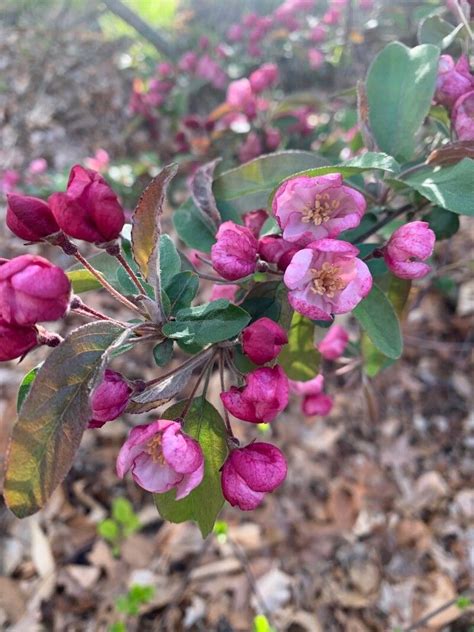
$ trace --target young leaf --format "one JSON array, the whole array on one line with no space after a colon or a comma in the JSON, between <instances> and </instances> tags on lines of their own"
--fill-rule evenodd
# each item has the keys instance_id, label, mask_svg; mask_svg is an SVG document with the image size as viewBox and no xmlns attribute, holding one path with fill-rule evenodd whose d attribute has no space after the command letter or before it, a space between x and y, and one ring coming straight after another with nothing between
<instances>
[{"instance_id":1,"label":"young leaf","mask_svg":"<svg viewBox=\"0 0 474 632\"><path fill-rule=\"evenodd\" d=\"M184 431L199 442L205 459L205 468L203 482L186 497L180 501L175 500L175 490L162 494L154 494L155 502L159 512L163 518L172 522L179 523L189 520L194 520L198 525L204 538L211 533L216 519L224 503L220 480L220 470L227 456L226 430L223 420L215 408L203 398L199 397L194 400L185 420ZM180 416L187 402L180 402L165 411L162 415L164 419L175 419Z\"/></svg>"},{"instance_id":2,"label":"young leaf","mask_svg":"<svg viewBox=\"0 0 474 632\"><path fill-rule=\"evenodd\" d=\"M250 322L250 315L241 308L229 303L226 299L219 299L212 302L181 310L176 315L176 320L166 323L163 327L163 334L171 338L179 339L188 344L193 343L200 345L205 345L222 341L235 337Z\"/></svg>"},{"instance_id":3,"label":"young leaf","mask_svg":"<svg viewBox=\"0 0 474 632\"><path fill-rule=\"evenodd\" d=\"M181 309L188 308L195 297L199 288L199 278L195 273L188 271L178 273L174 276L171 282L165 290L170 302L170 310L171 314L174 314Z\"/></svg>"},{"instance_id":4,"label":"young leaf","mask_svg":"<svg viewBox=\"0 0 474 632\"><path fill-rule=\"evenodd\" d=\"M112 349L123 344L130 332L106 322L93 322L76 329L57 347L50 354L38 372L31 389L21 407L17 421L13 428L5 478L4 493L6 503L16 516L23 517L30 515L41 508L70 469L75 453L79 446L83 432L90 418L89 394L91 385Z\"/></svg>"},{"instance_id":5,"label":"young leaf","mask_svg":"<svg viewBox=\"0 0 474 632\"><path fill-rule=\"evenodd\" d=\"M212 189L213 178L215 169L217 165L222 159L218 158L199 167L194 174L191 183L191 190L192 198L196 206L202 214L203 219L215 234L222 220L218 209L216 203Z\"/></svg>"},{"instance_id":6,"label":"young leaf","mask_svg":"<svg viewBox=\"0 0 474 632\"><path fill-rule=\"evenodd\" d=\"M20 385L17 397L17 411L18 413L25 399L29 392L39 370L41 366L40 365L30 370L24 377Z\"/></svg>"},{"instance_id":7,"label":"young leaf","mask_svg":"<svg viewBox=\"0 0 474 632\"><path fill-rule=\"evenodd\" d=\"M420 171L409 176L404 182L436 205L458 214L474 216L474 197L472 193L472 184L474 180L474 160L465 157L462 161L453 166Z\"/></svg>"},{"instance_id":8,"label":"young leaf","mask_svg":"<svg viewBox=\"0 0 474 632\"><path fill-rule=\"evenodd\" d=\"M352 312L373 343L383 354L390 358L396 359L401 356L403 345L399 321L396 313L392 304L383 292L375 285L374 285L369 295L359 303L359 305Z\"/></svg>"},{"instance_id":9,"label":"young leaf","mask_svg":"<svg viewBox=\"0 0 474 632\"><path fill-rule=\"evenodd\" d=\"M418 30L418 40L420 44L434 44L443 50L449 47L457 40L456 52L458 56L462 51L462 36L461 32L465 27L461 24L455 27L438 15L430 15L421 21Z\"/></svg>"},{"instance_id":10,"label":"young leaf","mask_svg":"<svg viewBox=\"0 0 474 632\"><path fill-rule=\"evenodd\" d=\"M167 235L161 235L159 241L159 248L160 252L159 259L161 284L162 290L166 289L168 285L172 282L174 277L181 271L181 258L172 239Z\"/></svg>"},{"instance_id":11,"label":"young leaf","mask_svg":"<svg viewBox=\"0 0 474 632\"><path fill-rule=\"evenodd\" d=\"M162 342L156 345L153 349L153 355L156 365L160 367L166 366L170 361L172 357L173 353L173 342L171 339L167 339Z\"/></svg>"},{"instance_id":12,"label":"young leaf","mask_svg":"<svg viewBox=\"0 0 474 632\"><path fill-rule=\"evenodd\" d=\"M134 257L145 279L149 279L150 271L150 258L156 249L156 245L161 232L161 217L168 184L177 172L177 165L173 164L167 166L155 177L144 191L134 211L132 219L132 248Z\"/></svg>"},{"instance_id":13,"label":"young leaf","mask_svg":"<svg viewBox=\"0 0 474 632\"><path fill-rule=\"evenodd\" d=\"M369 110L370 128L379 148L401 161L408 161L414 157L417 133L429 111L435 88L440 48L430 44L421 45L411 49L399 42L390 42L377 56L369 68L366 85Z\"/></svg>"},{"instance_id":14,"label":"young leaf","mask_svg":"<svg viewBox=\"0 0 474 632\"><path fill-rule=\"evenodd\" d=\"M278 357L277 361L283 368L290 379L300 381L307 381L315 377L319 370L321 356L315 347L314 340L314 330L315 326L312 321L298 313L294 311L288 334L288 344L284 345L282 350Z\"/></svg>"}]
</instances>

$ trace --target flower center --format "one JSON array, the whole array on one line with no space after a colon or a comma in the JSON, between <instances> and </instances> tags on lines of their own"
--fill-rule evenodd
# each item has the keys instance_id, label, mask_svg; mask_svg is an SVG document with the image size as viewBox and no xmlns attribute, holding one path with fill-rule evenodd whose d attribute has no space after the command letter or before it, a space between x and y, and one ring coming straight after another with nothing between
<instances>
[{"instance_id":1,"label":"flower center","mask_svg":"<svg viewBox=\"0 0 474 632\"><path fill-rule=\"evenodd\" d=\"M329 298L333 298L338 291L344 289L345 285L343 279L339 276L340 272L340 268L326 261L319 270L312 268L310 271L312 275L311 290L315 293L321 295L325 295Z\"/></svg>"},{"instance_id":2,"label":"flower center","mask_svg":"<svg viewBox=\"0 0 474 632\"><path fill-rule=\"evenodd\" d=\"M304 208L302 212L302 223L313 223L317 226L329 220L331 216L340 206L340 201L336 199L331 199L329 193L325 192L326 193L316 194L313 206Z\"/></svg>"},{"instance_id":3,"label":"flower center","mask_svg":"<svg viewBox=\"0 0 474 632\"><path fill-rule=\"evenodd\" d=\"M151 440L147 442L145 452L150 455L154 463L159 463L163 465L165 463L164 456L162 450L162 438L160 434L156 434Z\"/></svg>"}]
</instances>

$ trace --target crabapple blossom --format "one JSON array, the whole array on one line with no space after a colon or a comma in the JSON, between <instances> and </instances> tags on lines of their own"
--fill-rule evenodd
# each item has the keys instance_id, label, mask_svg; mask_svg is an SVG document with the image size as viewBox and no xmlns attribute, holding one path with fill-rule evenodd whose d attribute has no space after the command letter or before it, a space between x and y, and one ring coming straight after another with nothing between
<instances>
[{"instance_id":1,"label":"crabapple blossom","mask_svg":"<svg viewBox=\"0 0 474 632\"><path fill-rule=\"evenodd\" d=\"M42 321L53 321L63 317L67 310L69 303L71 291L71 283L62 269L52 264L42 257L30 255L22 255L0 264L0 319L9 324L16 325L32 325Z\"/></svg>"},{"instance_id":2,"label":"crabapple blossom","mask_svg":"<svg viewBox=\"0 0 474 632\"><path fill-rule=\"evenodd\" d=\"M210 299L212 301L219 299L226 299L231 302L235 302L236 293L239 289L239 286L234 284L214 284L212 288Z\"/></svg>"},{"instance_id":3,"label":"crabapple blossom","mask_svg":"<svg viewBox=\"0 0 474 632\"><path fill-rule=\"evenodd\" d=\"M294 254L299 250L298 246L285 240L281 237L276 235L269 235L260 239L258 243L258 251L260 258L267 262L276 264L279 269L283 271L287 268Z\"/></svg>"},{"instance_id":4,"label":"crabapple blossom","mask_svg":"<svg viewBox=\"0 0 474 632\"><path fill-rule=\"evenodd\" d=\"M91 393L90 400L90 404L92 412L92 418L88 424L88 428L100 428L107 422L115 419L120 416L127 406L132 389L120 373L107 369L102 380Z\"/></svg>"},{"instance_id":5,"label":"crabapple blossom","mask_svg":"<svg viewBox=\"0 0 474 632\"><path fill-rule=\"evenodd\" d=\"M359 225L366 208L366 202L364 196L354 189L343 184L342 176L336 173L313 177L301 176L287 180L280 185L274 197L272 208L282 229L284 238L288 241L297 243L303 246L315 240L330 237L336 237L342 232Z\"/></svg>"},{"instance_id":6,"label":"crabapple blossom","mask_svg":"<svg viewBox=\"0 0 474 632\"><path fill-rule=\"evenodd\" d=\"M70 174L66 193L53 193L48 200L56 220L62 230L68 235L75 238L94 243L105 243L114 240L119 236L125 221L125 215L115 193L99 173L76 164L72 169Z\"/></svg>"},{"instance_id":7,"label":"crabapple blossom","mask_svg":"<svg viewBox=\"0 0 474 632\"><path fill-rule=\"evenodd\" d=\"M468 92L474 88L474 76L470 73L468 58L463 54L456 63L450 55L441 55L439 62L435 96L435 100L448 108L452 108L459 97Z\"/></svg>"},{"instance_id":8,"label":"crabapple blossom","mask_svg":"<svg viewBox=\"0 0 474 632\"><path fill-rule=\"evenodd\" d=\"M274 85L278 80L279 73L277 64L272 63L266 63L250 74L249 81L252 89L254 93L259 93Z\"/></svg>"},{"instance_id":9,"label":"crabapple blossom","mask_svg":"<svg viewBox=\"0 0 474 632\"><path fill-rule=\"evenodd\" d=\"M0 320L0 361L6 361L15 359L22 356L37 345L37 329L33 326L19 326L6 323Z\"/></svg>"},{"instance_id":10,"label":"crabapple blossom","mask_svg":"<svg viewBox=\"0 0 474 632\"><path fill-rule=\"evenodd\" d=\"M349 312L370 292L372 285L372 277L366 264L357 257L359 250L350 243L332 239L322 239L309 244L295 254L285 272L284 281L289 290L288 297L291 306L298 312L312 319L331 320L333 314L340 314Z\"/></svg>"},{"instance_id":11,"label":"crabapple blossom","mask_svg":"<svg viewBox=\"0 0 474 632\"><path fill-rule=\"evenodd\" d=\"M272 492L285 480L287 472L287 464L283 453L275 446L262 442L256 442L241 448L233 449L222 467L221 480L223 495L230 504L246 511L254 509L263 501L265 493Z\"/></svg>"},{"instance_id":12,"label":"crabapple blossom","mask_svg":"<svg viewBox=\"0 0 474 632\"><path fill-rule=\"evenodd\" d=\"M252 233L257 239L261 229L265 223L268 218L268 215L265 209L256 209L256 210L248 212L243 215L244 224Z\"/></svg>"},{"instance_id":13,"label":"crabapple blossom","mask_svg":"<svg viewBox=\"0 0 474 632\"><path fill-rule=\"evenodd\" d=\"M325 336L317 346L318 350L325 359L334 360L340 357L343 353L349 341L349 337L345 329L338 324L333 324Z\"/></svg>"},{"instance_id":14,"label":"crabapple blossom","mask_svg":"<svg viewBox=\"0 0 474 632\"><path fill-rule=\"evenodd\" d=\"M176 500L184 498L201 483L204 473L204 459L200 444L181 430L181 424L175 421L159 419L149 424L139 425L134 427L130 432L118 455L116 466L118 478L123 478L129 470L135 482L145 490L155 493L164 493L172 489L176 489Z\"/></svg>"},{"instance_id":15,"label":"crabapple blossom","mask_svg":"<svg viewBox=\"0 0 474 632\"><path fill-rule=\"evenodd\" d=\"M471 91L464 94L457 100L453 108L451 119L454 129L459 140L464 141L470 141L474 140L474 90Z\"/></svg>"},{"instance_id":16,"label":"crabapple blossom","mask_svg":"<svg viewBox=\"0 0 474 632\"><path fill-rule=\"evenodd\" d=\"M15 235L29 242L40 242L43 238L60 231L59 226L55 219L50 206L44 201L35 197L10 193L7 197L8 207L7 205L6 222L8 227Z\"/></svg>"},{"instance_id":17,"label":"crabapple blossom","mask_svg":"<svg viewBox=\"0 0 474 632\"><path fill-rule=\"evenodd\" d=\"M245 376L246 385L239 388L232 386L229 391L222 392L220 396L225 408L236 418L254 423L270 422L288 405L288 392L289 388L287 376L281 367L277 365L272 368L265 367L256 369Z\"/></svg>"},{"instance_id":18,"label":"crabapple blossom","mask_svg":"<svg viewBox=\"0 0 474 632\"><path fill-rule=\"evenodd\" d=\"M431 267L423 262L432 255L435 242L435 234L429 227L428 222L418 221L414 221L406 224L397 229L392 235L384 249L384 258L387 265L391 272L398 277L405 279L417 279L425 276L430 272Z\"/></svg>"},{"instance_id":19,"label":"crabapple blossom","mask_svg":"<svg viewBox=\"0 0 474 632\"><path fill-rule=\"evenodd\" d=\"M288 340L287 332L278 324L272 320L266 317L262 317L252 323L242 331L242 347L245 354L256 364L260 365L269 362L277 357L281 350L283 345L287 344Z\"/></svg>"},{"instance_id":20,"label":"crabapple blossom","mask_svg":"<svg viewBox=\"0 0 474 632\"><path fill-rule=\"evenodd\" d=\"M332 409L333 405L333 399L323 391L324 385L324 376L320 374L314 378L306 382L294 381L290 380L290 391L302 397L301 409L304 415L309 416L317 415L322 416L328 415Z\"/></svg>"},{"instance_id":21,"label":"crabapple blossom","mask_svg":"<svg viewBox=\"0 0 474 632\"><path fill-rule=\"evenodd\" d=\"M225 279L233 281L247 276L255 271L258 244L257 240L249 228L238 225L231 221L228 221L221 224L216 235L217 242L211 247L211 258L214 269Z\"/></svg>"}]
</instances>

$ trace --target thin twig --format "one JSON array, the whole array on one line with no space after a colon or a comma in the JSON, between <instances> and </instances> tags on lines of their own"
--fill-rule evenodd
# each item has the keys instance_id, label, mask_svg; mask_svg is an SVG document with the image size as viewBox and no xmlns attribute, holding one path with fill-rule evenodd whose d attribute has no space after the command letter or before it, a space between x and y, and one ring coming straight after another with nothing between
<instances>
[{"instance_id":1,"label":"thin twig","mask_svg":"<svg viewBox=\"0 0 474 632\"><path fill-rule=\"evenodd\" d=\"M159 376L159 377L149 381L146 383L146 387L148 387L158 383L165 379L166 379L186 368L188 366L195 363L200 356L204 361L206 354L207 356L213 347L208 347L190 358L174 369L166 373Z\"/></svg>"},{"instance_id":2,"label":"thin twig","mask_svg":"<svg viewBox=\"0 0 474 632\"><path fill-rule=\"evenodd\" d=\"M78 315L84 316L84 317L96 319L110 322L121 327L125 327L124 323L107 316L99 312L97 312L91 308L88 309L87 306L83 306L79 307L71 308L71 311Z\"/></svg>"},{"instance_id":3,"label":"thin twig","mask_svg":"<svg viewBox=\"0 0 474 632\"><path fill-rule=\"evenodd\" d=\"M223 349L220 349L219 354L219 368L221 391L225 393L224 363L224 354L227 352ZM230 437L234 436L230 421L229 415L227 410L225 406L223 406L224 414L224 418L227 430Z\"/></svg>"},{"instance_id":4,"label":"thin twig","mask_svg":"<svg viewBox=\"0 0 474 632\"><path fill-rule=\"evenodd\" d=\"M180 417L184 420L190 409L195 395L200 384L207 370L212 368L213 363L214 363L217 350L214 350L210 359L205 365L201 371L191 392L187 400L186 406L181 413ZM206 384L205 390L207 390L207 386Z\"/></svg>"},{"instance_id":5,"label":"thin twig","mask_svg":"<svg viewBox=\"0 0 474 632\"><path fill-rule=\"evenodd\" d=\"M139 314L143 317L142 313L137 306L136 306L130 301L116 290L113 286L108 283L102 274L90 265L88 261L78 252L73 255L81 264L85 268L86 268L113 297L129 309Z\"/></svg>"},{"instance_id":6,"label":"thin twig","mask_svg":"<svg viewBox=\"0 0 474 632\"><path fill-rule=\"evenodd\" d=\"M137 288L139 292L145 296L147 296L147 292L146 290L122 254L120 253L115 255L115 256L118 261L122 266L129 276Z\"/></svg>"}]
</instances>

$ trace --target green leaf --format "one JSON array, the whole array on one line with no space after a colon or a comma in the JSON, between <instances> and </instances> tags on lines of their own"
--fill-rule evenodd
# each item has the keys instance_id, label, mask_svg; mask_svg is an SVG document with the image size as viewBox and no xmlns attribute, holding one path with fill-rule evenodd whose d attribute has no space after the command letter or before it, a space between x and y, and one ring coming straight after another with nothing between
<instances>
[{"instance_id":1,"label":"green leaf","mask_svg":"<svg viewBox=\"0 0 474 632\"><path fill-rule=\"evenodd\" d=\"M161 285L164 290L172 281L175 275L179 273L181 269L181 258L171 237L165 234L160 236L160 254L159 261L160 265Z\"/></svg>"},{"instance_id":2,"label":"green leaf","mask_svg":"<svg viewBox=\"0 0 474 632\"><path fill-rule=\"evenodd\" d=\"M438 15L430 15L420 22L418 30L418 40L420 44L433 44L437 46L442 50L446 49L458 39L457 44L457 54L459 55L462 51L462 37L461 32L465 27L461 24L455 27Z\"/></svg>"},{"instance_id":3,"label":"green leaf","mask_svg":"<svg viewBox=\"0 0 474 632\"><path fill-rule=\"evenodd\" d=\"M165 519L175 523L179 523L189 520L194 520L198 525L204 538L211 533L216 519L224 503L220 480L220 470L226 458L228 452L226 439L227 435L223 420L215 408L203 398L195 398L184 422L184 431L199 442L205 459L205 468L203 482L185 498L179 501L175 500L175 490L162 494L155 494L154 499L160 515ZM180 416L187 402L180 402L164 412L161 416L166 419L176 419Z\"/></svg>"},{"instance_id":4,"label":"green leaf","mask_svg":"<svg viewBox=\"0 0 474 632\"><path fill-rule=\"evenodd\" d=\"M153 349L153 354L154 360L157 366L162 367L166 366L170 361L172 357L173 353L173 340L167 339L162 342L156 345Z\"/></svg>"},{"instance_id":5,"label":"green leaf","mask_svg":"<svg viewBox=\"0 0 474 632\"><path fill-rule=\"evenodd\" d=\"M120 534L120 530L118 524L114 520L110 519L106 519L98 524L97 529L98 534L104 539L112 543L116 542L119 538Z\"/></svg>"},{"instance_id":6,"label":"green leaf","mask_svg":"<svg viewBox=\"0 0 474 632\"><path fill-rule=\"evenodd\" d=\"M417 133L429 112L435 89L439 54L439 48L430 44L421 45L411 49L398 42L391 42L379 53L369 68L366 87L369 111L369 120L371 131L379 148L402 162L413 158L415 151Z\"/></svg>"},{"instance_id":7,"label":"green leaf","mask_svg":"<svg viewBox=\"0 0 474 632\"><path fill-rule=\"evenodd\" d=\"M395 359L399 358L402 352L403 346L399 320L392 304L380 288L374 285L369 295L359 303L359 305L352 311L358 321L378 350L388 357Z\"/></svg>"},{"instance_id":8,"label":"green leaf","mask_svg":"<svg viewBox=\"0 0 474 632\"><path fill-rule=\"evenodd\" d=\"M423 216L423 220L429 223L430 227L435 233L437 241L452 237L459 229L460 225L459 215L438 206L434 206L430 212Z\"/></svg>"},{"instance_id":9,"label":"green leaf","mask_svg":"<svg viewBox=\"0 0 474 632\"><path fill-rule=\"evenodd\" d=\"M180 238L188 247L193 248L206 253L210 252L212 246L215 242L215 231L205 219L190 197L181 207L179 207L175 212L173 216L173 224Z\"/></svg>"},{"instance_id":10,"label":"green leaf","mask_svg":"<svg viewBox=\"0 0 474 632\"><path fill-rule=\"evenodd\" d=\"M20 385L19 390L17 396L17 411L18 413L25 399L29 392L38 372L42 365L40 365L30 370L24 377Z\"/></svg>"},{"instance_id":11,"label":"green leaf","mask_svg":"<svg viewBox=\"0 0 474 632\"><path fill-rule=\"evenodd\" d=\"M438 167L432 170L424 170L413 174L404 181L407 185L414 189L433 203L455 213L463 215L474 216L474 197L473 193L474 171L474 160L465 158L455 165L443 168Z\"/></svg>"},{"instance_id":12,"label":"green leaf","mask_svg":"<svg viewBox=\"0 0 474 632\"><path fill-rule=\"evenodd\" d=\"M78 270L71 270L66 272L67 275L72 284L72 288L75 294L83 293L89 291L98 289L102 287L98 280L86 269L83 268Z\"/></svg>"},{"instance_id":13,"label":"green leaf","mask_svg":"<svg viewBox=\"0 0 474 632\"><path fill-rule=\"evenodd\" d=\"M265 155L221 174L214 180L214 192L223 221L228 220L239 222L241 214L258 208L266 208L269 196L275 187L283 180L294 173L328 164L328 159L311 152L301 151L283 151L272 154Z\"/></svg>"},{"instance_id":14,"label":"green leaf","mask_svg":"<svg viewBox=\"0 0 474 632\"><path fill-rule=\"evenodd\" d=\"M176 320L166 323L163 327L163 334L171 338L180 339L187 344L192 343L200 345L205 345L233 338L250 322L250 315L241 308L234 305L225 299L219 299L212 302L181 310L176 315Z\"/></svg>"},{"instance_id":15,"label":"green leaf","mask_svg":"<svg viewBox=\"0 0 474 632\"><path fill-rule=\"evenodd\" d=\"M175 275L165 290L170 302L170 312L173 314L182 309L188 308L198 292L199 286L199 279L196 273L185 271Z\"/></svg>"},{"instance_id":16,"label":"green leaf","mask_svg":"<svg viewBox=\"0 0 474 632\"><path fill-rule=\"evenodd\" d=\"M344 162L337 165L332 165L314 168L291 175L290 178L302 175L312 177L334 173L339 173L344 177L348 177L363 173L369 170L381 170L389 173L398 174L401 168L399 164L393 157L381 152L366 152L366 153Z\"/></svg>"},{"instance_id":17,"label":"green leaf","mask_svg":"<svg viewBox=\"0 0 474 632\"><path fill-rule=\"evenodd\" d=\"M277 322L280 316L282 303L280 295L285 291L283 284L279 281L267 281L256 284L247 295L241 306L245 310L250 314L252 321L263 317L267 317Z\"/></svg>"},{"instance_id":18,"label":"green leaf","mask_svg":"<svg viewBox=\"0 0 474 632\"><path fill-rule=\"evenodd\" d=\"M43 506L59 483L63 480L70 468L91 414L89 400L90 386L114 347L122 345L131 333L108 322L93 322L74 330L58 347L54 348L40 369L22 406L13 429L5 479L4 492L6 503L17 517L29 516Z\"/></svg>"},{"instance_id":19,"label":"green leaf","mask_svg":"<svg viewBox=\"0 0 474 632\"><path fill-rule=\"evenodd\" d=\"M321 356L315 347L314 340L314 331L315 325L312 321L298 313L294 311L288 334L288 344L284 346L278 357L278 362L283 368L290 379L300 381L307 381L315 377L319 370Z\"/></svg>"},{"instance_id":20,"label":"green leaf","mask_svg":"<svg viewBox=\"0 0 474 632\"><path fill-rule=\"evenodd\" d=\"M125 526L135 523L137 518L132 505L128 499L124 498L115 498L112 502L112 516L115 521Z\"/></svg>"}]
</instances>

